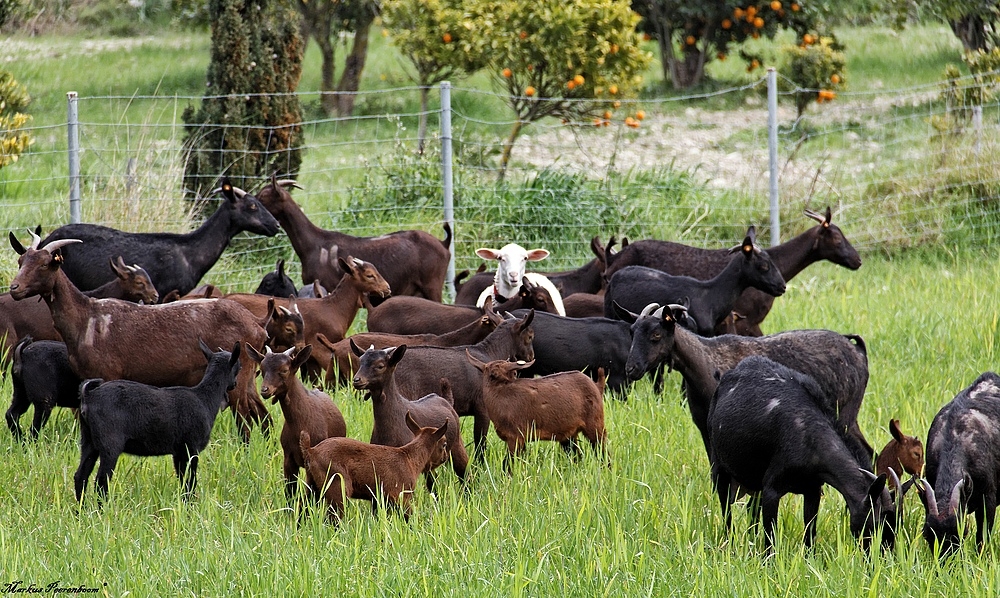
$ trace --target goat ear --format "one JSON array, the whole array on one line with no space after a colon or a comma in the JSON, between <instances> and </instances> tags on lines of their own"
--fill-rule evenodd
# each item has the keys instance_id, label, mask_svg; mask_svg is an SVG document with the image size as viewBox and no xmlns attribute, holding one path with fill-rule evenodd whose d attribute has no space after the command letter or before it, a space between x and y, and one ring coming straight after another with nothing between
<instances>
[{"instance_id":1,"label":"goat ear","mask_svg":"<svg viewBox=\"0 0 1000 598\"><path fill-rule=\"evenodd\" d=\"M388 365L391 367L396 365L403 357L408 347L404 344L402 344L392 349L388 357Z\"/></svg>"},{"instance_id":2,"label":"goat ear","mask_svg":"<svg viewBox=\"0 0 1000 598\"><path fill-rule=\"evenodd\" d=\"M10 243L13 249L20 255L25 254L27 250L24 247L14 234L13 231L9 231L9 237Z\"/></svg>"},{"instance_id":3,"label":"goat ear","mask_svg":"<svg viewBox=\"0 0 1000 598\"><path fill-rule=\"evenodd\" d=\"M110 258L109 261L111 267L117 278L124 280L128 279L129 271L123 261L122 256L117 256L117 258Z\"/></svg>"},{"instance_id":4,"label":"goat ear","mask_svg":"<svg viewBox=\"0 0 1000 598\"><path fill-rule=\"evenodd\" d=\"M341 269L346 273L353 273L356 269L354 260L352 256L348 256L344 257L338 256L337 262Z\"/></svg>"},{"instance_id":5,"label":"goat ear","mask_svg":"<svg viewBox=\"0 0 1000 598\"><path fill-rule=\"evenodd\" d=\"M198 341L200 349L205 356L208 361L212 361L211 360L213 353L206 343L199 337Z\"/></svg>"},{"instance_id":6,"label":"goat ear","mask_svg":"<svg viewBox=\"0 0 1000 598\"><path fill-rule=\"evenodd\" d=\"M825 213L825 217L824 221L822 225L824 228L828 228L830 226L832 218L832 214L830 206L827 206Z\"/></svg>"},{"instance_id":7,"label":"goat ear","mask_svg":"<svg viewBox=\"0 0 1000 598\"><path fill-rule=\"evenodd\" d=\"M531 323L535 315L535 311L534 308L531 308L519 325L519 330L523 330L527 328Z\"/></svg>"},{"instance_id":8,"label":"goat ear","mask_svg":"<svg viewBox=\"0 0 1000 598\"><path fill-rule=\"evenodd\" d=\"M237 200L233 185L231 183L228 177L223 177L221 184L220 189L225 198L231 203L235 203Z\"/></svg>"},{"instance_id":9,"label":"goat ear","mask_svg":"<svg viewBox=\"0 0 1000 598\"><path fill-rule=\"evenodd\" d=\"M355 343L354 339L349 337L349 343L352 351L356 356L361 357L365 351Z\"/></svg>"},{"instance_id":10,"label":"goat ear","mask_svg":"<svg viewBox=\"0 0 1000 598\"><path fill-rule=\"evenodd\" d=\"M310 358L313 348L311 344L307 344L295 354L292 360L291 367L293 371L299 369Z\"/></svg>"},{"instance_id":11,"label":"goat ear","mask_svg":"<svg viewBox=\"0 0 1000 598\"><path fill-rule=\"evenodd\" d=\"M405 416L405 422L408 428L412 432L415 434L418 434L420 430L420 426L414 419L410 411L408 410Z\"/></svg>"},{"instance_id":12,"label":"goat ear","mask_svg":"<svg viewBox=\"0 0 1000 598\"><path fill-rule=\"evenodd\" d=\"M901 431L899 427L899 419L891 419L889 425L891 435L896 441L901 443L904 442L904 436Z\"/></svg>"},{"instance_id":13,"label":"goat ear","mask_svg":"<svg viewBox=\"0 0 1000 598\"><path fill-rule=\"evenodd\" d=\"M246 349L247 353L255 362L260 363L264 360L264 355L257 351L253 346L246 342Z\"/></svg>"},{"instance_id":14,"label":"goat ear","mask_svg":"<svg viewBox=\"0 0 1000 598\"><path fill-rule=\"evenodd\" d=\"M276 265L276 271L280 278L284 277L284 272L285 260L278 258Z\"/></svg>"},{"instance_id":15,"label":"goat ear","mask_svg":"<svg viewBox=\"0 0 1000 598\"><path fill-rule=\"evenodd\" d=\"M616 316L621 320L631 324L636 322L639 316L620 305L617 301L613 300L612 303L613 310Z\"/></svg>"},{"instance_id":16,"label":"goat ear","mask_svg":"<svg viewBox=\"0 0 1000 598\"><path fill-rule=\"evenodd\" d=\"M527 251L527 261L540 261L546 258L550 255L550 252L544 249L539 248Z\"/></svg>"},{"instance_id":17,"label":"goat ear","mask_svg":"<svg viewBox=\"0 0 1000 598\"><path fill-rule=\"evenodd\" d=\"M876 477L871 483L867 491L868 498L873 502L877 502L878 498L881 496L882 492L885 488L887 480L887 475L883 473Z\"/></svg>"},{"instance_id":18,"label":"goat ear","mask_svg":"<svg viewBox=\"0 0 1000 598\"><path fill-rule=\"evenodd\" d=\"M480 248L475 251L477 256L483 259L490 260L495 260L499 259L499 251L494 249L484 248Z\"/></svg>"},{"instance_id":19,"label":"goat ear","mask_svg":"<svg viewBox=\"0 0 1000 598\"><path fill-rule=\"evenodd\" d=\"M239 362L241 351L241 342L237 340L234 344L231 354L230 363L230 367Z\"/></svg>"},{"instance_id":20,"label":"goat ear","mask_svg":"<svg viewBox=\"0 0 1000 598\"><path fill-rule=\"evenodd\" d=\"M436 430L432 436L433 440L437 441L443 437L444 437L447 432L448 428L449 420L446 418L445 422Z\"/></svg>"},{"instance_id":21,"label":"goat ear","mask_svg":"<svg viewBox=\"0 0 1000 598\"><path fill-rule=\"evenodd\" d=\"M597 257L599 261L603 263L605 258L604 257L605 254L604 247L601 243L598 236L594 236L591 241L590 246L592 253Z\"/></svg>"}]
</instances>

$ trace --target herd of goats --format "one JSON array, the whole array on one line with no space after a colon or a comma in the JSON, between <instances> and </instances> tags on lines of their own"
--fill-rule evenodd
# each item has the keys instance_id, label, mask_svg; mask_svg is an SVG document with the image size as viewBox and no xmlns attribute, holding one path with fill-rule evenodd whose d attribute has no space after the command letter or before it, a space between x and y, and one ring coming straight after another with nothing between
<instances>
[{"instance_id":1,"label":"herd of goats","mask_svg":"<svg viewBox=\"0 0 1000 598\"><path fill-rule=\"evenodd\" d=\"M14 398L5 419L15 438L25 438L18 420L33 405L32 438L36 438L55 406L78 409L81 457L73 482L80 501L96 464L98 498L104 497L119 455L171 455L186 496L194 491L199 452L206 447L217 414L228 405L245 441L255 426L267 433L272 419L263 399L279 404L284 418L280 439L287 499L294 502L301 480L315 499L326 500L330 521L339 521L347 497L384 502L409 514L411 494L421 473L431 490L435 468L448 462L464 483L470 461L458 422L461 416L473 417L472 460L482 463L490 424L508 448L505 469L530 440L554 440L576 457L581 433L602 459L606 459L603 396L625 398L632 383L648 374L660 391L665 370L680 373L687 404L704 444L728 530L735 498L748 494L751 519L763 522L766 546L771 550L780 497L790 492L804 495L805 545L812 546L823 483L834 487L845 498L852 532L866 548L877 537L885 549L893 547L905 492L914 486L926 510L923 534L933 549L947 555L961 543L963 513L975 513L980 551L994 522L1000 466L1000 377L987 371L936 414L924 445L891 420L892 441L877 455L857 424L868 379L868 359L863 338L824 330L797 330L762 336L760 325L788 281L813 262L824 260L855 270L862 264L857 253L827 213L805 212L817 225L766 252L756 245L753 226L732 250L709 250L658 240L591 243L594 260L568 273L526 273L526 263L546 258L545 249L527 250L516 244L476 252L497 269L458 275L454 305L441 303L453 233L446 224L444 241L422 231L403 231L367 239L314 226L289 194L294 182L271 178L255 196L222 180L220 206L198 229L188 234L130 233L91 224L66 224L42 239L37 228L27 248L12 231L9 242L20 256L9 293L0 296L0 353L11 374ZM301 262L304 287L297 289L280 260L255 293L222 294L212 285L197 286L238 232L274 236L283 228ZM332 399L312 384L352 386L373 403L374 423L370 444L347 438L345 420ZM368 332L346 335L360 309L367 309Z\"/></svg>"}]
</instances>

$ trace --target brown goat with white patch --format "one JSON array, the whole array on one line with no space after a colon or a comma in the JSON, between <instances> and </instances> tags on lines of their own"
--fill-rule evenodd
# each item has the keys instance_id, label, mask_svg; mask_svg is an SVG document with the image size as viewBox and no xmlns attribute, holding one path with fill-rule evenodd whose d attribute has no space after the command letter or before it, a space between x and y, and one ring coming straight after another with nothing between
<instances>
[{"instance_id":1,"label":"brown goat with white patch","mask_svg":"<svg viewBox=\"0 0 1000 598\"><path fill-rule=\"evenodd\" d=\"M246 347L252 359L259 364L263 380L260 392L265 399L270 398L281 407L285 420L280 437L280 442L284 453L283 467L286 495L289 501L293 498L300 469L305 465L299 442L300 432L306 432L317 443L328 438L346 436L346 424L343 416L331 398L318 390L308 391L295 373L309 359L312 345L307 345L300 350L293 347L284 352L276 353L268 351L264 356L251 346Z\"/></svg>"},{"instance_id":2,"label":"brown goat with white patch","mask_svg":"<svg viewBox=\"0 0 1000 598\"><path fill-rule=\"evenodd\" d=\"M517 372L531 366L533 362L519 363L497 360L485 364L467 352L468 361L483 373L483 398L497 434L507 445L508 453L504 463L509 471L511 458L522 453L526 442L533 440L550 440L559 442L567 452L578 453L577 436L582 433L600 455L605 453L606 430L605 432L603 397L605 378L603 368L599 370L597 383L581 372L566 372L530 379L517 378Z\"/></svg>"},{"instance_id":3,"label":"brown goat with white patch","mask_svg":"<svg viewBox=\"0 0 1000 598\"><path fill-rule=\"evenodd\" d=\"M211 347L226 347L241 341L262 348L266 335L257 318L237 303L224 300L193 301L147 306L115 300L98 300L87 297L76 288L61 269L62 257L59 248L78 240L61 239L38 249L38 237L26 250L12 233L9 237L12 247L20 254L18 271L10 285L11 296L17 301L40 295L49 307L55 327L66 343L70 365L80 378L126 379L154 386L195 386L201 379L207 365L199 345L199 338ZM229 403L235 414L242 438L248 440L251 426L257 421L265 432L270 424L270 415L257 393L252 362L249 357L240 356L242 366L235 388L229 391Z\"/></svg>"},{"instance_id":4,"label":"brown goat with white patch","mask_svg":"<svg viewBox=\"0 0 1000 598\"><path fill-rule=\"evenodd\" d=\"M393 447L368 444L349 438L329 438L312 447L309 433L303 430L300 436L300 449L304 457L309 486L323 491L328 507L328 518L334 524L343 516L345 497L371 501L374 511L380 496L391 507L399 507L407 521L412 509L410 502L418 476L445 462L448 457L446 434L448 430L447 422L439 428L421 428L408 413L404 421L414 436L413 440L401 447Z\"/></svg>"},{"instance_id":5,"label":"brown goat with white patch","mask_svg":"<svg viewBox=\"0 0 1000 598\"><path fill-rule=\"evenodd\" d=\"M921 475L924 464L924 450L922 441L917 437L904 435L899 426L899 420L891 419L889 425L892 438L878 454L875 465L875 472L877 476L887 472L890 466L900 475L904 472L917 476Z\"/></svg>"}]
</instances>

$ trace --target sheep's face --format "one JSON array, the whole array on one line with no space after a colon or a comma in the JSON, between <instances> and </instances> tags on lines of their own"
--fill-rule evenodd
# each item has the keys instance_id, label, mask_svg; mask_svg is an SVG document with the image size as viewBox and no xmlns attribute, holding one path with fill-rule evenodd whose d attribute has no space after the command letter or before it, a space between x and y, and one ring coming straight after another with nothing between
<instances>
[{"instance_id":1,"label":"sheep's face","mask_svg":"<svg viewBox=\"0 0 1000 598\"><path fill-rule=\"evenodd\" d=\"M512 243L506 245L499 250L484 248L477 249L476 253L479 257L489 260L496 260L498 264L494 280L496 284L506 290L503 296L509 296L520 286L528 261L539 261L546 258L550 253L544 249L527 250L519 245Z\"/></svg>"}]
</instances>

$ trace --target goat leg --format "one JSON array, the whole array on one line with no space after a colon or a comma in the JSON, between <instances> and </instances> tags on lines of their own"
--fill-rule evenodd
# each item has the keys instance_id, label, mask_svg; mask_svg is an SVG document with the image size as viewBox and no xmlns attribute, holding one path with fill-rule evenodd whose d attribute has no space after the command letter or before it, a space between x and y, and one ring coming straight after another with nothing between
<instances>
[{"instance_id":1,"label":"goat leg","mask_svg":"<svg viewBox=\"0 0 1000 598\"><path fill-rule=\"evenodd\" d=\"M817 531L817 521L821 496L820 487L809 490L803 493L804 542L805 547L810 550L815 542Z\"/></svg>"}]
</instances>

